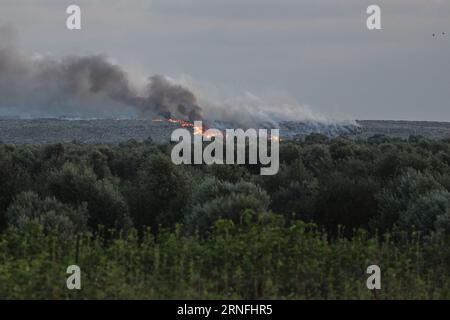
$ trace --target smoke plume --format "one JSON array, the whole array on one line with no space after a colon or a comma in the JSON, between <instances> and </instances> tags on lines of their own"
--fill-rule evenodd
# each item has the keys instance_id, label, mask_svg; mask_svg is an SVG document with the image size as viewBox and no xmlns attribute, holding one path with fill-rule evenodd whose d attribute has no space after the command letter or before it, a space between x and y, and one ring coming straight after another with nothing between
<instances>
[{"instance_id":1,"label":"smoke plume","mask_svg":"<svg viewBox=\"0 0 450 320\"><path fill-rule=\"evenodd\" d=\"M308 106L300 105L288 97L283 95L261 97L250 93L228 92L206 85L197 83L189 77L175 80L159 75L150 76L145 83L131 81L128 73L121 67L113 63L104 55L55 57L51 56L26 56L16 48L14 31L0 26L0 116L43 117L116 118L116 117L135 118L172 117L189 121L203 120L208 124L229 125L245 128L267 125L278 127L281 122L286 121L321 123L325 124L342 122L337 119L331 120L319 114Z\"/></svg>"},{"instance_id":2,"label":"smoke plume","mask_svg":"<svg viewBox=\"0 0 450 320\"><path fill-rule=\"evenodd\" d=\"M113 116L119 114L133 113L139 117L161 116L166 117L175 117L187 120L202 120L202 109L198 106L196 96L187 89L179 85L171 83L167 78L157 75L149 77L145 91L140 93L130 82L128 74L120 67L108 61L107 57L99 55L81 57L71 56L58 59L53 57L43 56L28 57L22 54L15 46L11 30L0 28L0 111L3 115L60 116L87 116L91 115L102 116Z\"/></svg>"}]
</instances>

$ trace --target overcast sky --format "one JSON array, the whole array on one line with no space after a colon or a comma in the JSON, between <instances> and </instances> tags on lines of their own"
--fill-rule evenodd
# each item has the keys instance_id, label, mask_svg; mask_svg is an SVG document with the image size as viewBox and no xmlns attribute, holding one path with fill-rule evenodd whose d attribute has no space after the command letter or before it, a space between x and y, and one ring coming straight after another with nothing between
<instances>
[{"instance_id":1,"label":"overcast sky","mask_svg":"<svg viewBox=\"0 0 450 320\"><path fill-rule=\"evenodd\" d=\"M173 76L188 75L197 81L212 87L225 88L231 92L251 92L257 95L269 92L281 92L293 98L300 104L307 104L322 113L332 116L346 116L358 119L394 119L450 121L450 0L196 0L72 0L0 0L0 25L10 25L17 30L21 49L30 53L48 53L56 55L104 53L137 75L144 75L158 73ZM71 3L82 7L82 31L68 31L65 26L66 7ZM366 7L372 3L382 7L382 31L369 31L366 27Z\"/></svg>"}]
</instances>

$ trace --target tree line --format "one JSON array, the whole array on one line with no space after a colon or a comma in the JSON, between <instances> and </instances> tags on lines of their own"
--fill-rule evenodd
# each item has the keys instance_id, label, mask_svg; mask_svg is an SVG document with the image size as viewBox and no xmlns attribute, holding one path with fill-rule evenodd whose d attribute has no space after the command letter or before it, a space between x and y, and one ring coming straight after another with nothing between
<instances>
[{"instance_id":1,"label":"tree line","mask_svg":"<svg viewBox=\"0 0 450 320\"><path fill-rule=\"evenodd\" d=\"M450 296L450 140L434 140L413 136L405 140L378 135L362 141L312 134L302 139L283 141L280 145L280 170L276 176L260 176L258 165L174 165L170 158L171 145L132 141L116 145L96 145L73 143L46 145L22 145L0 144L0 278L2 298L106 298L370 298L374 296L365 286L365 267L371 264L380 264L386 286L378 298L445 298ZM76 263L87 273L86 285L81 292L68 292L64 285L65 266Z\"/></svg>"}]
</instances>

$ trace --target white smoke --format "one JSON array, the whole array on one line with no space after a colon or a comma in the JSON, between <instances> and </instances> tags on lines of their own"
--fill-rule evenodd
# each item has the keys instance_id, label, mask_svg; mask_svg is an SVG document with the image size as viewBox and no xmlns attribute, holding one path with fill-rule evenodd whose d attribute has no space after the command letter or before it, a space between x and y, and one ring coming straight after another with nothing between
<instances>
[{"instance_id":1,"label":"white smoke","mask_svg":"<svg viewBox=\"0 0 450 320\"><path fill-rule=\"evenodd\" d=\"M142 81L131 81L129 72L103 55L58 57L39 54L27 55L18 50L15 44L14 31L0 27L0 116L43 117L114 118L151 118L156 116L180 118L186 120L204 120L210 123L221 122L244 128L266 126L278 127L281 122L291 121L312 123L333 124L350 121L343 119L331 119L319 113L310 106L300 104L284 92L265 92L260 94L220 88L199 82L186 75L176 78L158 75L147 77L133 77Z\"/></svg>"},{"instance_id":2,"label":"white smoke","mask_svg":"<svg viewBox=\"0 0 450 320\"><path fill-rule=\"evenodd\" d=\"M177 83L187 88L195 94L199 103L202 107L204 119L211 122L217 121L221 121L234 124L240 127L257 127L262 124L266 124L277 127L280 123L289 121L307 123L319 123L324 125L331 124L343 124L356 125L356 123L351 117L342 115L331 117L325 115L319 112L309 105L299 103L287 93L283 91L276 91L264 92L256 94L249 91L240 91L222 87L218 87L197 81L188 75L183 75L175 79L171 79L172 83Z\"/></svg>"}]
</instances>

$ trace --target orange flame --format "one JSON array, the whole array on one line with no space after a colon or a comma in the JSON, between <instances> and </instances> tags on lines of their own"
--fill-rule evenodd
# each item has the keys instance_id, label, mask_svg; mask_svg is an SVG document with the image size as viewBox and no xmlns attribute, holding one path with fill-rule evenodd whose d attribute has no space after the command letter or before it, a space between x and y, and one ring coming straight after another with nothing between
<instances>
[{"instance_id":1,"label":"orange flame","mask_svg":"<svg viewBox=\"0 0 450 320\"><path fill-rule=\"evenodd\" d=\"M179 119L171 118L168 119L169 122L178 124L182 127L192 127L194 126L193 123L183 120Z\"/></svg>"},{"instance_id":2,"label":"orange flame","mask_svg":"<svg viewBox=\"0 0 450 320\"><path fill-rule=\"evenodd\" d=\"M185 120L173 118L170 118L166 120L171 123L177 124L184 128L193 128L193 134L196 135L202 135L205 137L209 138L218 136L222 136L222 134L207 133L205 132L209 129L208 128L204 126L202 127L198 127L194 125L194 123ZM160 119L156 119L152 121L163 121Z\"/></svg>"},{"instance_id":3,"label":"orange flame","mask_svg":"<svg viewBox=\"0 0 450 320\"><path fill-rule=\"evenodd\" d=\"M221 133L207 132L208 128L204 126L202 127L198 127L194 125L194 123L185 120L173 118L170 118L166 120L171 123L177 124L184 128L193 128L193 134L196 135L202 135L207 138L218 137L223 137L223 134ZM279 142L283 140L279 137L273 136L267 136L268 140L273 140ZM155 119L152 121L156 122L160 122L165 120L159 119Z\"/></svg>"}]
</instances>

